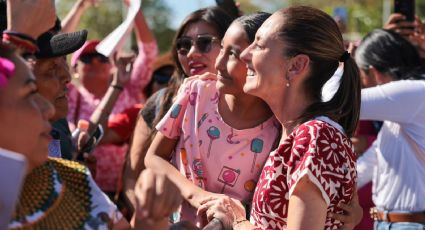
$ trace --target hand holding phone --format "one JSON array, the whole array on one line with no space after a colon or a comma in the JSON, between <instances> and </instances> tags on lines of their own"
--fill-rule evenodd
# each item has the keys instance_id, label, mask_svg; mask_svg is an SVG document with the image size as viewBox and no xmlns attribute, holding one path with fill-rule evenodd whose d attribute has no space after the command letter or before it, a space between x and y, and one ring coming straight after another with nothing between
<instances>
[{"instance_id":1,"label":"hand holding phone","mask_svg":"<svg viewBox=\"0 0 425 230\"><path fill-rule=\"evenodd\" d=\"M239 9L234 0L216 0L217 6L219 7L228 13L230 16L235 17L239 17L240 15Z\"/></svg>"},{"instance_id":2,"label":"hand holding phone","mask_svg":"<svg viewBox=\"0 0 425 230\"><path fill-rule=\"evenodd\" d=\"M394 11L395 13L399 13L405 16L406 20L406 21L413 22L414 22L415 18L415 0L394 0Z\"/></svg>"}]
</instances>

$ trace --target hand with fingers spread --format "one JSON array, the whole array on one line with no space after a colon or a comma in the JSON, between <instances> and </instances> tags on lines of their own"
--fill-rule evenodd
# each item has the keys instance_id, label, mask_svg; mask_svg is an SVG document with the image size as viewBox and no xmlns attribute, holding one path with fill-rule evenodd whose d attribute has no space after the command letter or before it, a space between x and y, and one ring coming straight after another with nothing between
<instances>
[{"instance_id":1,"label":"hand with fingers spread","mask_svg":"<svg viewBox=\"0 0 425 230\"><path fill-rule=\"evenodd\" d=\"M201 201L201 205L198 209L197 214L200 215L205 214L209 222L214 219L218 219L222 224L224 229L233 229L236 224L246 221L245 209L243 205L240 201L233 199L225 195L218 196L208 197Z\"/></svg>"},{"instance_id":2,"label":"hand with fingers spread","mask_svg":"<svg viewBox=\"0 0 425 230\"><path fill-rule=\"evenodd\" d=\"M111 85L112 85L124 88L130 80L131 78L131 73L133 68L133 64L135 59L135 55L117 57L114 54L114 62L117 69L113 76L113 79Z\"/></svg>"},{"instance_id":3,"label":"hand with fingers spread","mask_svg":"<svg viewBox=\"0 0 425 230\"><path fill-rule=\"evenodd\" d=\"M196 75L189 77L185 78L182 84L182 85L186 85L190 82L196 80L201 80L205 81L210 80L217 80L217 75L214 73L208 72L206 72L200 75ZM180 92L185 89L185 87L180 87L178 92L179 94L183 92Z\"/></svg>"},{"instance_id":4,"label":"hand with fingers spread","mask_svg":"<svg viewBox=\"0 0 425 230\"><path fill-rule=\"evenodd\" d=\"M29 35L36 40L38 36L47 31L54 26L56 19L56 12L55 8L54 1L50 0L36 0L32 1L16 0L7 0L8 9L7 7L8 26L8 30L9 30ZM27 20L29 19L36 19L36 23L34 23L34 20Z\"/></svg>"},{"instance_id":5,"label":"hand with fingers spread","mask_svg":"<svg viewBox=\"0 0 425 230\"><path fill-rule=\"evenodd\" d=\"M344 214L340 214L334 213L329 214L329 217L336 219L340 221L344 224L340 229L341 230L349 230L354 229L355 226L359 224L362 219L363 215L363 210L359 203L357 189L354 190L353 198L349 204L341 204L338 206L344 210Z\"/></svg>"},{"instance_id":6,"label":"hand with fingers spread","mask_svg":"<svg viewBox=\"0 0 425 230\"><path fill-rule=\"evenodd\" d=\"M171 182L165 174L156 172L150 169L145 169L140 175L136 183L135 190L136 200L135 217L139 220L147 220L153 223L163 220L166 218L179 207L182 201L181 192L173 182Z\"/></svg>"},{"instance_id":7,"label":"hand with fingers spread","mask_svg":"<svg viewBox=\"0 0 425 230\"><path fill-rule=\"evenodd\" d=\"M196 75L189 77L185 78L183 84L185 84L194 80L195 80L199 79L204 81L211 80L217 80L217 75L215 73L207 72L205 73L204 73L200 75Z\"/></svg>"}]
</instances>

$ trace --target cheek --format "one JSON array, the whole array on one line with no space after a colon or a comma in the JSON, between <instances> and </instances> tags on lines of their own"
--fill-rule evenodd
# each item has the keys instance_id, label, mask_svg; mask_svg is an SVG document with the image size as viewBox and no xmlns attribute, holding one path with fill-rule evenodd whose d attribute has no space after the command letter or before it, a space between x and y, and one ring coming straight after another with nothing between
<instances>
[{"instance_id":1,"label":"cheek","mask_svg":"<svg viewBox=\"0 0 425 230\"><path fill-rule=\"evenodd\" d=\"M207 58L209 62L208 65L210 67L210 71L208 72L215 72L216 68L215 70L215 63L218 56L220 52L220 48L214 48L207 54Z\"/></svg>"},{"instance_id":2,"label":"cheek","mask_svg":"<svg viewBox=\"0 0 425 230\"><path fill-rule=\"evenodd\" d=\"M58 96L60 91L60 86L59 81L54 79L49 79L51 80L45 80L37 81L38 92L44 97L52 103L54 103L54 102Z\"/></svg>"},{"instance_id":3,"label":"cheek","mask_svg":"<svg viewBox=\"0 0 425 230\"><path fill-rule=\"evenodd\" d=\"M229 71L230 75L234 78L238 85L242 87L245 84L247 75L247 70L244 64L243 64L239 62L238 63L229 67Z\"/></svg>"},{"instance_id":4,"label":"cheek","mask_svg":"<svg viewBox=\"0 0 425 230\"><path fill-rule=\"evenodd\" d=\"M189 75L189 70L188 61L186 57L184 56L179 55L178 58L179 61L186 75Z\"/></svg>"}]
</instances>

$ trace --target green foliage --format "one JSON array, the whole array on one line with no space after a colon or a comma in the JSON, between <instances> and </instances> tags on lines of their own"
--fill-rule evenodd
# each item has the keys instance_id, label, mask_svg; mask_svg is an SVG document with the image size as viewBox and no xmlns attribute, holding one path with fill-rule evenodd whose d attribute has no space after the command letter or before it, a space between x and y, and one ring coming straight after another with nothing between
<instances>
[{"instance_id":1,"label":"green foliage","mask_svg":"<svg viewBox=\"0 0 425 230\"><path fill-rule=\"evenodd\" d=\"M102 0L98 7L93 7L87 10L83 16L77 29L87 29L89 32L89 39L101 39L105 37L117 27L122 21L126 14L126 8L122 1L114 0ZM166 52L169 48L175 31L170 28L169 21L170 10L162 0L144 0L142 6L147 21L157 40L160 52ZM75 2L75 0L60 0L57 5L58 16L63 19L71 8ZM134 35L132 39L134 45Z\"/></svg>"}]
</instances>

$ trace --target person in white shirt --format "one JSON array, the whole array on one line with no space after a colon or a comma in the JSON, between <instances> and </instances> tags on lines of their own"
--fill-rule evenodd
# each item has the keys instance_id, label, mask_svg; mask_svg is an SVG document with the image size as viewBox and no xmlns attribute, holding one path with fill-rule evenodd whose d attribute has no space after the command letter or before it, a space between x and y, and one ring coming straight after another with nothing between
<instances>
[{"instance_id":1,"label":"person in white shirt","mask_svg":"<svg viewBox=\"0 0 425 230\"><path fill-rule=\"evenodd\" d=\"M397 33L382 29L377 29L366 36L356 50L355 59L360 69L362 82L373 87L362 90L360 119L382 121L384 122L377 139L371 147L357 160L358 182L358 189L371 180L373 181L373 200L376 206L371 215L375 220L375 229L423 229L425 224L425 90L424 65L417 51L410 43Z\"/></svg>"}]
</instances>

